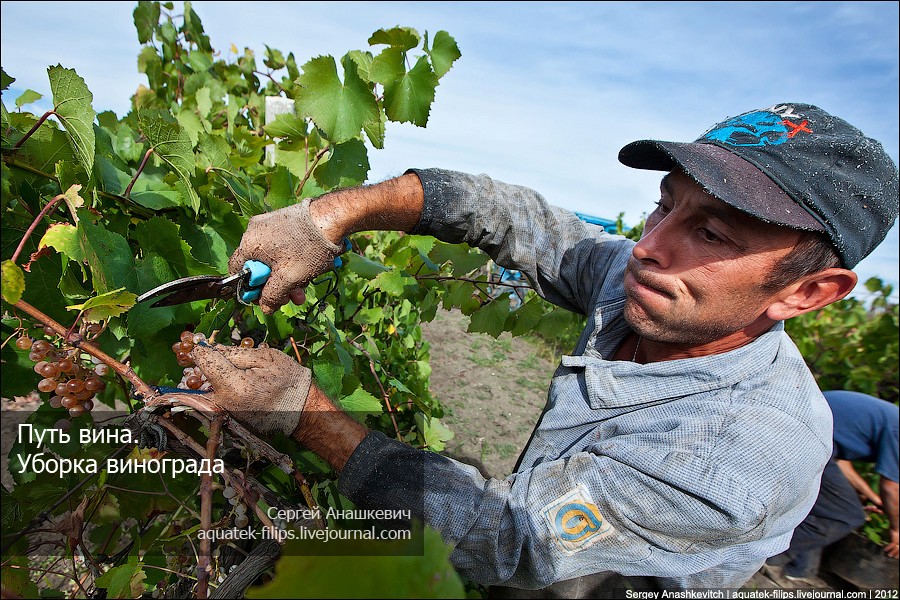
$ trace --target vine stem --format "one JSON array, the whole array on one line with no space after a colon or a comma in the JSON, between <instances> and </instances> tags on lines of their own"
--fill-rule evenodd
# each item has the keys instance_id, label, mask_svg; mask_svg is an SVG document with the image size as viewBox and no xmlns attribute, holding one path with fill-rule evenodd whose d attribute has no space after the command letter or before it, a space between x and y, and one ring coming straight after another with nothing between
<instances>
[{"instance_id":1,"label":"vine stem","mask_svg":"<svg viewBox=\"0 0 900 600\"><path fill-rule=\"evenodd\" d=\"M38 309L32 306L23 300L19 300L14 306L27 314L37 322L49 327L68 344L73 346L100 360L133 385L135 392L146 399L154 397L158 394L136 374L131 367L118 361L101 350L93 344L87 341L78 333L69 333L68 329Z\"/></svg>"},{"instance_id":2,"label":"vine stem","mask_svg":"<svg viewBox=\"0 0 900 600\"><path fill-rule=\"evenodd\" d=\"M17 150L23 145L25 141L31 137L44 122L49 116L56 114L54 109L43 114L35 125L14 145L13 150Z\"/></svg>"},{"instance_id":3,"label":"vine stem","mask_svg":"<svg viewBox=\"0 0 900 600\"><path fill-rule=\"evenodd\" d=\"M279 88L281 92L287 94L287 92L281 84L272 76L272 72L266 73L259 71L254 70L253 73L259 75L265 76L270 79L275 86Z\"/></svg>"},{"instance_id":4,"label":"vine stem","mask_svg":"<svg viewBox=\"0 0 900 600\"><path fill-rule=\"evenodd\" d=\"M15 264L23 249L26 242L37 226L39 222L65 198L65 194L60 194L51 199L32 222L21 239L11 259L11 260Z\"/></svg>"},{"instance_id":5,"label":"vine stem","mask_svg":"<svg viewBox=\"0 0 900 600\"><path fill-rule=\"evenodd\" d=\"M210 570L210 563L211 541L210 536L206 535L201 540L198 561L196 569L197 578L196 599L207 599ZM200 488L201 506L200 518L202 531L210 532L212 528L212 472L206 471L201 476ZM206 457L211 465L215 457L219 446L223 423L225 418L225 414L217 414L210 424L208 441L206 447Z\"/></svg>"},{"instance_id":6,"label":"vine stem","mask_svg":"<svg viewBox=\"0 0 900 600\"><path fill-rule=\"evenodd\" d=\"M295 193L299 196L301 193L303 188L323 156L328 152L331 146L329 145L319 151L315 156L312 165L307 170L297 188Z\"/></svg>"},{"instance_id":7,"label":"vine stem","mask_svg":"<svg viewBox=\"0 0 900 600\"><path fill-rule=\"evenodd\" d=\"M381 391L383 400L394 427L397 439L402 440L399 428L395 418L393 407L390 402L390 397L381 382L376 370L374 361L370 354L359 344L353 340L348 340L351 344L363 353L367 358L370 366L370 370Z\"/></svg>"},{"instance_id":8,"label":"vine stem","mask_svg":"<svg viewBox=\"0 0 900 600\"><path fill-rule=\"evenodd\" d=\"M147 150L139 166L132 179L124 191L123 196L130 199L130 194L132 189L138 178L144 169L150 157L154 151L153 146Z\"/></svg>"}]
</instances>

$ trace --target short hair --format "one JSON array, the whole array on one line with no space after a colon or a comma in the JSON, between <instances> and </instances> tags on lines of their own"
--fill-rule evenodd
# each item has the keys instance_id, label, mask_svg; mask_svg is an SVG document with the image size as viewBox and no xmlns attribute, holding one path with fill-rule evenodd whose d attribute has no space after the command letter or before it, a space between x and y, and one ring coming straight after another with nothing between
<instances>
[{"instance_id":1,"label":"short hair","mask_svg":"<svg viewBox=\"0 0 900 600\"><path fill-rule=\"evenodd\" d=\"M807 275L819 272L827 269L841 266L841 260L828 238L820 232L808 231L803 231L797 244L776 266L771 276L764 285L765 289L775 292L797 281Z\"/></svg>"}]
</instances>

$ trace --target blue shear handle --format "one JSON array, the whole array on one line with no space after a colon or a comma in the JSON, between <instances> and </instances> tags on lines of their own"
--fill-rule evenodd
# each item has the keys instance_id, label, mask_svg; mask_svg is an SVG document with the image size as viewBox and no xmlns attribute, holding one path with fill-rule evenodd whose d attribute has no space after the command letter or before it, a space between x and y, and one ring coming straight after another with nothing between
<instances>
[{"instance_id":1,"label":"blue shear handle","mask_svg":"<svg viewBox=\"0 0 900 600\"><path fill-rule=\"evenodd\" d=\"M351 243L348 238L344 237L342 241L342 252L346 252L352 249ZM336 256L333 262L335 269L339 268L343 265L343 261L340 256Z\"/></svg>"},{"instance_id":2,"label":"blue shear handle","mask_svg":"<svg viewBox=\"0 0 900 600\"><path fill-rule=\"evenodd\" d=\"M262 287L266 282L271 274L271 268L264 263L254 260L249 260L244 263L244 269L249 270L250 274L247 283L248 289L241 293L241 300L248 303L259 299Z\"/></svg>"}]
</instances>

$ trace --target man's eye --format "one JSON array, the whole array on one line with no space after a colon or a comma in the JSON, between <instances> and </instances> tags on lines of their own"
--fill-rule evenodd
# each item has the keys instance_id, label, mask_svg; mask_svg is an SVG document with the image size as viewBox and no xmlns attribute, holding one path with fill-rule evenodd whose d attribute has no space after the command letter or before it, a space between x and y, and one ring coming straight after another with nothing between
<instances>
[{"instance_id":1,"label":"man's eye","mask_svg":"<svg viewBox=\"0 0 900 600\"><path fill-rule=\"evenodd\" d=\"M722 241L721 238L711 231L705 228L701 228L700 231L701 235L705 241L710 242L717 242Z\"/></svg>"},{"instance_id":2,"label":"man's eye","mask_svg":"<svg viewBox=\"0 0 900 600\"><path fill-rule=\"evenodd\" d=\"M656 208L655 210L664 215L667 214L670 210L670 208L664 205L662 201L657 201L656 204Z\"/></svg>"}]
</instances>

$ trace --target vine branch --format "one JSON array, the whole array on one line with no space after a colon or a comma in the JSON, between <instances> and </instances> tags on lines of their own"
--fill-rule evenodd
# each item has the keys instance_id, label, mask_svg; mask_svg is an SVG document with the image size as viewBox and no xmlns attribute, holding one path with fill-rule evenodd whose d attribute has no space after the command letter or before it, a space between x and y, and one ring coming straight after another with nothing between
<instances>
[{"instance_id":1,"label":"vine branch","mask_svg":"<svg viewBox=\"0 0 900 600\"><path fill-rule=\"evenodd\" d=\"M19 149L23 145L25 141L31 137L50 115L56 115L55 110L51 110L46 112L41 116L37 122L23 137L19 139L13 147L14 151Z\"/></svg>"},{"instance_id":2,"label":"vine branch","mask_svg":"<svg viewBox=\"0 0 900 600\"><path fill-rule=\"evenodd\" d=\"M329 145L322 148L315 156L312 165L310 165L296 189L295 194L299 195L323 156L330 150L331 146Z\"/></svg>"},{"instance_id":3,"label":"vine branch","mask_svg":"<svg viewBox=\"0 0 900 600\"><path fill-rule=\"evenodd\" d=\"M65 194L60 194L51 199L32 222L21 239L11 259L12 263L16 263L23 249L26 242L32 234L40 221L59 204L59 202L65 199Z\"/></svg>"},{"instance_id":4,"label":"vine branch","mask_svg":"<svg viewBox=\"0 0 900 600\"><path fill-rule=\"evenodd\" d=\"M196 569L197 579L196 598L205 599L208 595L210 568L211 538L207 535L202 538L200 542L199 558ZM200 486L201 506L200 520L201 531L212 531L212 474L208 470L202 473ZM225 414L217 414L210 423L209 435L206 448L206 457L210 465L215 458L220 441L223 423L225 418Z\"/></svg>"},{"instance_id":5,"label":"vine branch","mask_svg":"<svg viewBox=\"0 0 900 600\"><path fill-rule=\"evenodd\" d=\"M124 191L123 196L130 199L130 194L132 189L138 178L144 169L150 157L154 151L154 147L150 147L146 152L140 164L133 177Z\"/></svg>"},{"instance_id":6,"label":"vine branch","mask_svg":"<svg viewBox=\"0 0 900 600\"><path fill-rule=\"evenodd\" d=\"M365 355L368 360L371 372L382 394L382 398L395 430L397 439L401 441L402 437L394 413L394 409L390 402L390 397L383 385L377 373L374 360L368 352L359 344L354 340L348 340L350 344L357 348L361 352Z\"/></svg>"}]
</instances>

